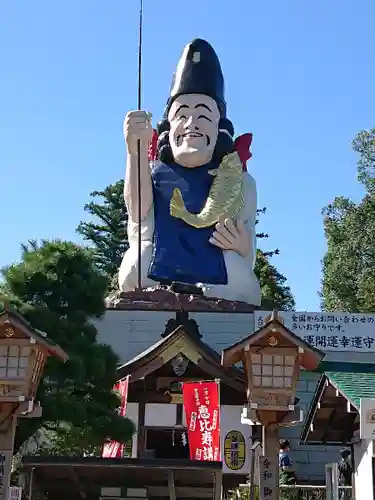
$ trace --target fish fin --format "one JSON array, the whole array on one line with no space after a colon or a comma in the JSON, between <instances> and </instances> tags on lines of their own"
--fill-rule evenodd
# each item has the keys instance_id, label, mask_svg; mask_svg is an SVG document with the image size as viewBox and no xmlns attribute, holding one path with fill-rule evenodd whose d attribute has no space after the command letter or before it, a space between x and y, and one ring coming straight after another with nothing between
<instances>
[{"instance_id":1,"label":"fish fin","mask_svg":"<svg viewBox=\"0 0 375 500\"><path fill-rule=\"evenodd\" d=\"M170 213L173 217L181 219L183 216L187 211L186 207L183 200L181 192L178 188L174 188L172 198L170 204Z\"/></svg>"},{"instance_id":2,"label":"fish fin","mask_svg":"<svg viewBox=\"0 0 375 500\"><path fill-rule=\"evenodd\" d=\"M218 173L217 169L210 169L212 170L208 170L208 174L215 177L215 175L216 177Z\"/></svg>"},{"instance_id":3,"label":"fish fin","mask_svg":"<svg viewBox=\"0 0 375 500\"><path fill-rule=\"evenodd\" d=\"M228 214L228 215L234 219L238 216L240 212L243 208L245 205L245 201L243 193L240 194L242 195L240 195L232 206Z\"/></svg>"}]
</instances>

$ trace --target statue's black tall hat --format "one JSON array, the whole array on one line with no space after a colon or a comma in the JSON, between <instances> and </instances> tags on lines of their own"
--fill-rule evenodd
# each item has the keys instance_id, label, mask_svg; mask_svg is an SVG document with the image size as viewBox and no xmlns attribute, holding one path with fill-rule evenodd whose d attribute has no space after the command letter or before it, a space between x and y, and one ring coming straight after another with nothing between
<instances>
[{"instance_id":1,"label":"statue's black tall hat","mask_svg":"<svg viewBox=\"0 0 375 500\"><path fill-rule=\"evenodd\" d=\"M195 39L186 46L181 57L174 75L170 92L170 96L167 102L164 115L166 117L172 104L176 97L185 94L203 94L212 98L217 104L222 118L226 118L226 104L224 96L224 79L220 63L217 54L209 43L202 39Z\"/></svg>"}]
</instances>

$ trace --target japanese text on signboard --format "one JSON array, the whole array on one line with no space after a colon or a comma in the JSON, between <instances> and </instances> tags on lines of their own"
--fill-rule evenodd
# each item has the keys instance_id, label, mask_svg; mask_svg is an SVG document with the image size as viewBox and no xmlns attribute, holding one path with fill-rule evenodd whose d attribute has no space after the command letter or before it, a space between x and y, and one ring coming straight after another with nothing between
<instances>
[{"instance_id":1,"label":"japanese text on signboard","mask_svg":"<svg viewBox=\"0 0 375 500\"><path fill-rule=\"evenodd\" d=\"M183 397L188 429L188 436L190 455L191 460L220 461L220 444L219 387L217 382L195 382L193 383L183 383Z\"/></svg>"},{"instance_id":2,"label":"japanese text on signboard","mask_svg":"<svg viewBox=\"0 0 375 500\"><path fill-rule=\"evenodd\" d=\"M322 350L361 351L375 351L375 315L371 314L315 313L280 312L280 316L284 321L285 326L299 336L309 344ZM256 328L260 328L269 317L270 313L261 311L255 313Z\"/></svg>"},{"instance_id":3,"label":"japanese text on signboard","mask_svg":"<svg viewBox=\"0 0 375 500\"><path fill-rule=\"evenodd\" d=\"M277 488L278 478L276 473L275 475L275 464L268 459L268 458L264 456L259 456L259 470L260 478L259 476L260 498L262 500L274 500L277 496Z\"/></svg>"}]
</instances>

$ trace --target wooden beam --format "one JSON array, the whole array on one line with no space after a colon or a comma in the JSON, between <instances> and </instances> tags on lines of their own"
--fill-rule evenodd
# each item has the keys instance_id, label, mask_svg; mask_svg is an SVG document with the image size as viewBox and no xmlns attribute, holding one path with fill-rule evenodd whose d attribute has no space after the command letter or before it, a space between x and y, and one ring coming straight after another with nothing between
<instances>
[{"instance_id":1,"label":"wooden beam","mask_svg":"<svg viewBox=\"0 0 375 500\"><path fill-rule=\"evenodd\" d=\"M176 500L176 494L174 476L174 472L171 470L169 470L168 473L168 485L169 499L172 500Z\"/></svg>"},{"instance_id":2,"label":"wooden beam","mask_svg":"<svg viewBox=\"0 0 375 500\"><path fill-rule=\"evenodd\" d=\"M334 422L336 415L336 407L331 413L331 414L327 421L325 429L323 433L323 437L322 438L323 442L326 441L327 436L330 429L335 428Z\"/></svg>"},{"instance_id":3,"label":"wooden beam","mask_svg":"<svg viewBox=\"0 0 375 500\"><path fill-rule=\"evenodd\" d=\"M70 478L76 489L79 494L80 498L83 500L87 500L87 496L86 494L81 487L81 484L77 473L74 467L70 469L68 473Z\"/></svg>"},{"instance_id":4,"label":"wooden beam","mask_svg":"<svg viewBox=\"0 0 375 500\"><path fill-rule=\"evenodd\" d=\"M213 498L213 490L211 485L210 487L196 486L176 486L176 494L177 498L190 498L194 499L199 498L201 499L206 498L212 500ZM151 498L157 497L161 497L165 498L168 497L168 486L156 486L152 485L148 487L148 493Z\"/></svg>"}]
</instances>

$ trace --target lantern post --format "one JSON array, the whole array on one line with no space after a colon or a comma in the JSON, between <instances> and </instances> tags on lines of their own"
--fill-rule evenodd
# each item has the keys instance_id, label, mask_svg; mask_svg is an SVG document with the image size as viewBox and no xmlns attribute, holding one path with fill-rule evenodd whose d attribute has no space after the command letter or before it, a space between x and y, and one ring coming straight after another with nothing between
<instances>
[{"instance_id":1,"label":"lantern post","mask_svg":"<svg viewBox=\"0 0 375 500\"><path fill-rule=\"evenodd\" d=\"M41 409L34 401L47 357L53 356L63 361L68 359L67 354L57 345L47 338L45 333L32 328L30 324L19 314L7 307L0 315L0 500L7 500L9 492L14 446L14 441L18 417L41 417Z\"/></svg>"},{"instance_id":2,"label":"lantern post","mask_svg":"<svg viewBox=\"0 0 375 500\"><path fill-rule=\"evenodd\" d=\"M287 426L298 425L303 419L303 413L296 405L296 387L299 377L301 367L307 370L315 370L325 354L308 344L284 326L283 321L275 310L263 327L243 340L223 351L222 364L226 368L242 362L246 379L247 393L246 417L254 424L261 424L263 428L263 454L259 459L259 483L261 500L279 500L279 428Z\"/></svg>"}]
</instances>

